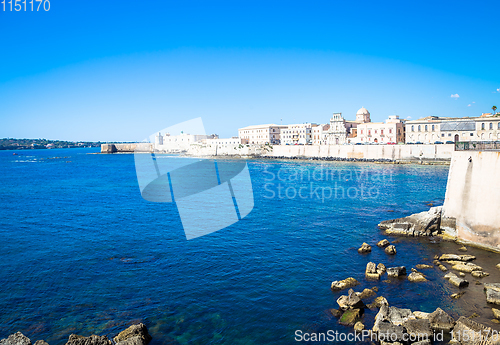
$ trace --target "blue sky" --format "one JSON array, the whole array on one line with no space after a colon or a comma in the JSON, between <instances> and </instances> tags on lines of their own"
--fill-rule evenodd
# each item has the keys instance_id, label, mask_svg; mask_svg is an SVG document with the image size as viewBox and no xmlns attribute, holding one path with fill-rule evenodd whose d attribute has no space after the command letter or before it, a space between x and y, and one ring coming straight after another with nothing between
<instances>
[{"instance_id":1,"label":"blue sky","mask_svg":"<svg viewBox=\"0 0 500 345\"><path fill-rule=\"evenodd\" d=\"M321 1L298 2L290 1L87 1L83 2L52 0L49 12L0 12L0 121L0 137L64 139L69 140L132 141L142 139L160 129L197 117L202 117L207 133L217 133L223 137L237 136L237 128L260 123L326 123L333 112L341 112L350 120L362 105L372 113L372 121L381 121L393 114L414 119L429 115L450 116L477 116L500 104L499 2L418 1L375 1L371 2Z\"/></svg>"}]
</instances>

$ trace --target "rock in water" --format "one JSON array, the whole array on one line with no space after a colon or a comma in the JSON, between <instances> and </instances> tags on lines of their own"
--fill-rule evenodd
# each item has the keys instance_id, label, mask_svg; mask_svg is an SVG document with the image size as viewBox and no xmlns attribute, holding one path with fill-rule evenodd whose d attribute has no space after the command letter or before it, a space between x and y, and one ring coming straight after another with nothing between
<instances>
[{"instance_id":1,"label":"rock in water","mask_svg":"<svg viewBox=\"0 0 500 345\"><path fill-rule=\"evenodd\" d=\"M0 340L0 345L30 345L32 344L30 339L22 334L21 332L18 332L14 334L11 334L8 338Z\"/></svg>"},{"instance_id":2,"label":"rock in water","mask_svg":"<svg viewBox=\"0 0 500 345\"><path fill-rule=\"evenodd\" d=\"M360 293L356 293L359 298L363 300L376 295L376 292L371 289L366 288Z\"/></svg>"},{"instance_id":3,"label":"rock in water","mask_svg":"<svg viewBox=\"0 0 500 345\"><path fill-rule=\"evenodd\" d=\"M385 297L381 296L380 296L376 298L375 299L370 305L367 306L371 309L380 308L381 308L382 305L388 305L388 302Z\"/></svg>"},{"instance_id":4,"label":"rock in water","mask_svg":"<svg viewBox=\"0 0 500 345\"><path fill-rule=\"evenodd\" d=\"M364 324L362 322L358 321L354 326L354 330L360 332L364 330L365 328Z\"/></svg>"},{"instance_id":5,"label":"rock in water","mask_svg":"<svg viewBox=\"0 0 500 345\"><path fill-rule=\"evenodd\" d=\"M112 345L112 343L106 336L102 336L92 335L90 337L86 337L74 334L71 334L66 345Z\"/></svg>"},{"instance_id":6,"label":"rock in water","mask_svg":"<svg viewBox=\"0 0 500 345\"><path fill-rule=\"evenodd\" d=\"M426 269L433 268L433 266L432 265L422 264L417 264L416 267L418 269Z\"/></svg>"},{"instance_id":7,"label":"rock in water","mask_svg":"<svg viewBox=\"0 0 500 345\"><path fill-rule=\"evenodd\" d=\"M427 280L423 274L418 272L413 272L408 276L408 280L411 282L423 282L427 281Z\"/></svg>"},{"instance_id":8,"label":"rock in water","mask_svg":"<svg viewBox=\"0 0 500 345\"><path fill-rule=\"evenodd\" d=\"M384 264L380 263L377 266L377 272L379 275L383 275L386 271L386 268Z\"/></svg>"},{"instance_id":9,"label":"rock in water","mask_svg":"<svg viewBox=\"0 0 500 345\"><path fill-rule=\"evenodd\" d=\"M471 274L473 277L478 278L482 278L490 275L489 274L489 273L481 271L472 271Z\"/></svg>"},{"instance_id":10,"label":"rock in water","mask_svg":"<svg viewBox=\"0 0 500 345\"><path fill-rule=\"evenodd\" d=\"M432 207L429 211L411 215L407 217L384 221L378 224L379 228L387 232L385 233L412 236L433 236L438 234L440 230L441 212L443 207Z\"/></svg>"},{"instance_id":11,"label":"rock in water","mask_svg":"<svg viewBox=\"0 0 500 345\"><path fill-rule=\"evenodd\" d=\"M389 254L390 255L395 255L396 253L396 247L394 245L390 245L385 248L385 253Z\"/></svg>"},{"instance_id":12,"label":"rock in water","mask_svg":"<svg viewBox=\"0 0 500 345\"><path fill-rule=\"evenodd\" d=\"M366 243L363 243L359 249L358 248L358 253L363 254L363 253L367 253L371 252L371 246Z\"/></svg>"},{"instance_id":13,"label":"rock in water","mask_svg":"<svg viewBox=\"0 0 500 345\"><path fill-rule=\"evenodd\" d=\"M364 307L364 303L362 301L355 293L352 293L348 296L344 295L338 298L337 302L339 306L342 310L357 309L363 308Z\"/></svg>"},{"instance_id":14,"label":"rock in water","mask_svg":"<svg viewBox=\"0 0 500 345\"><path fill-rule=\"evenodd\" d=\"M437 331L441 331L449 332L454 327L455 323L454 319L440 308L437 308L433 313L429 314L429 319L431 326L432 329Z\"/></svg>"},{"instance_id":15,"label":"rock in water","mask_svg":"<svg viewBox=\"0 0 500 345\"><path fill-rule=\"evenodd\" d=\"M142 323L138 323L140 324L133 325L121 332L115 337L113 339L116 345L145 345L152 339L148 332L147 327Z\"/></svg>"},{"instance_id":16,"label":"rock in water","mask_svg":"<svg viewBox=\"0 0 500 345\"><path fill-rule=\"evenodd\" d=\"M498 283L484 283L484 289L486 292L486 296L487 302L493 304L500 305L500 284Z\"/></svg>"},{"instance_id":17,"label":"rock in water","mask_svg":"<svg viewBox=\"0 0 500 345\"><path fill-rule=\"evenodd\" d=\"M500 310L495 308L492 308L492 310L493 314L496 319L500 319Z\"/></svg>"},{"instance_id":18,"label":"rock in water","mask_svg":"<svg viewBox=\"0 0 500 345\"><path fill-rule=\"evenodd\" d=\"M461 247L457 250L459 251L466 252L467 250L468 249L464 246Z\"/></svg>"},{"instance_id":19,"label":"rock in water","mask_svg":"<svg viewBox=\"0 0 500 345\"><path fill-rule=\"evenodd\" d=\"M377 271L377 267L375 263L371 262L369 262L366 267L365 274L366 277L372 279L378 279L380 278L380 274Z\"/></svg>"},{"instance_id":20,"label":"rock in water","mask_svg":"<svg viewBox=\"0 0 500 345\"><path fill-rule=\"evenodd\" d=\"M444 261L461 261L465 262L472 261L476 259L476 257L472 255L466 255L448 254L444 254L439 257L439 260Z\"/></svg>"},{"instance_id":21,"label":"rock in water","mask_svg":"<svg viewBox=\"0 0 500 345\"><path fill-rule=\"evenodd\" d=\"M332 282L331 287L331 288L333 291L337 291L342 290L347 288L351 288L360 284L355 278L350 277L340 281L336 281Z\"/></svg>"},{"instance_id":22,"label":"rock in water","mask_svg":"<svg viewBox=\"0 0 500 345\"><path fill-rule=\"evenodd\" d=\"M380 241L377 244L377 246L381 248L385 248L386 246L390 245L390 242L386 239L384 239Z\"/></svg>"},{"instance_id":23,"label":"rock in water","mask_svg":"<svg viewBox=\"0 0 500 345\"><path fill-rule=\"evenodd\" d=\"M387 273L389 277L397 277L406 275L406 268L403 266L399 267L397 267L387 268Z\"/></svg>"},{"instance_id":24,"label":"rock in water","mask_svg":"<svg viewBox=\"0 0 500 345\"><path fill-rule=\"evenodd\" d=\"M36 345L49 345L46 341L42 340L38 340L33 344Z\"/></svg>"}]
</instances>

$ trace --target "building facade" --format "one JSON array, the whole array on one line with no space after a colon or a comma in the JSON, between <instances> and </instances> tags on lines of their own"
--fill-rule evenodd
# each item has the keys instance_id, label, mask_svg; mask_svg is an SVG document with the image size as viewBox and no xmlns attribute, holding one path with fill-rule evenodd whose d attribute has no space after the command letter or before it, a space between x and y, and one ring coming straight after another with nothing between
<instances>
[{"instance_id":1,"label":"building facade","mask_svg":"<svg viewBox=\"0 0 500 345\"><path fill-rule=\"evenodd\" d=\"M313 132L313 128L317 127L317 124L309 123L302 124L294 124L286 126L286 128L282 130L281 145L305 145L312 144L313 139L312 138Z\"/></svg>"},{"instance_id":2,"label":"building facade","mask_svg":"<svg viewBox=\"0 0 500 345\"><path fill-rule=\"evenodd\" d=\"M454 118L448 118L433 116L406 122L406 143L422 143L426 144L433 143L460 142L479 141L500 141L500 114L484 114L480 117Z\"/></svg>"},{"instance_id":3,"label":"building facade","mask_svg":"<svg viewBox=\"0 0 500 345\"><path fill-rule=\"evenodd\" d=\"M281 141L281 131L288 127L284 125L267 124L263 125L258 125L245 127L238 130L238 134L242 144L266 144L279 145Z\"/></svg>"},{"instance_id":4,"label":"building facade","mask_svg":"<svg viewBox=\"0 0 500 345\"><path fill-rule=\"evenodd\" d=\"M384 122L371 122L358 124L357 129L357 137L355 141L362 144L387 144L389 143L394 144L402 142L403 144L405 141L405 128L404 121L400 119L398 115L392 115Z\"/></svg>"}]
</instances>

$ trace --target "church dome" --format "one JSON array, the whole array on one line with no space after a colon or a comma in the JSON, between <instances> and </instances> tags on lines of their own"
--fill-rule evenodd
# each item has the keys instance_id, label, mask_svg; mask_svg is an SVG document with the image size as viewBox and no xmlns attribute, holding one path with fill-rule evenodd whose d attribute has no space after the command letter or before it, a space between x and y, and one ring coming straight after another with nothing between
<instances>
[{"instance_id":1,"label":"church dome","mask_svg":"<svg viewBox=\"0 0 500 345\"><path fill-rule=\"evenodd\" d=\"M360 108L357 112L356 115L368 115L370 114L368 110L365 108L364 107Z\"/></svg>"}]
</instances>

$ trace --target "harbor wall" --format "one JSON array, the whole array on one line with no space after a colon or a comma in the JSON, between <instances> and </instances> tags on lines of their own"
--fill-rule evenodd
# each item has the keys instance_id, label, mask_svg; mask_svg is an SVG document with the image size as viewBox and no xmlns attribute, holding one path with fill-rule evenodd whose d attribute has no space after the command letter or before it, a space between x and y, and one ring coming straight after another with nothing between
<instances>
[{"instance_id":1,"label":"harbor wall","mask_svg":"<svg viewBox=\"0 0 500 345\"><path fill-rule=\"evenodd\" d=\"M289 146L287 145L273 146L272 152L266 154L266 156L283 157L335 157L349 159L349 158L364 159L379 159L402 160L418 160L422 159L439 160L450 160L454 149L454 144L412 144L410 145L293 145Z\"/></svg>"},{"instance_id":2,"label":"harbor wall","mask_svg":"<svg viewBox=\"0 0 500 345\"><path fill-rule=\"evenodd\" d=\"M470 242L496 251L500 250L500 152L474 151L455 151L452 156L446 191L443 215L443 219L456 219L456 232L449 234L466 243Z\"/></svg>"}]
</instances>

